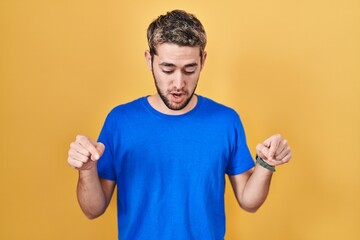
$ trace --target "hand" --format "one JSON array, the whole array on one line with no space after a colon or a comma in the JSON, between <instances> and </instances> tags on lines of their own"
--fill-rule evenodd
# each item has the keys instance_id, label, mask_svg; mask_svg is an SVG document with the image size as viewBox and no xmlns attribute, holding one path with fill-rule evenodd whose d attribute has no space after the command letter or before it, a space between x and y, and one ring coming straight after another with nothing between
<instances>
[{"instance_id":1,"label":"hand","mask_svg":"<svg viewBox=\"0 0 360 240\"><path fill-rule=\"evenodd\" d=\"M70 149L68 153L68 162L70 166L76 169L81 170L88 170L92 168L96 165L96 161L99 160L103 153L105 148L104 144L100 143L101 142L96 142L86 136L82 135L78 135L75 141L70 144Z\"/></svg>"},{"instance_id":2,"label":"hand","mask_svg":"<svg viewBox=\"0 0 360 240\"><path fill-rule=\"evenodd\" d=\"M290 159L292 155L292 153L287 141L287 140L283 139L280 134L276 134L278 135L274 135L267 139L262 143L258 144L256 148L258 156L262 158L265 162L272 166L280 165L289 162Z\"/></svg>"}]
</instances>

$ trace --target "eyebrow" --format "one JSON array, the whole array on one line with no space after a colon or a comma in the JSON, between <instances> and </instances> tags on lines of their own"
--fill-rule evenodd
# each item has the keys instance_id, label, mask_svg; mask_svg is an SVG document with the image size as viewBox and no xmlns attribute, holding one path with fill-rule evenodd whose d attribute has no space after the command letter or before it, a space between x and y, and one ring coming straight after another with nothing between
<instances>
[{"instance_id":1,"label":"eyebrow","mask_svg":"<svg viewBox=\"0 0 360 240\"><path fill-rule=\"evenodd\" d=\"M176 67L176 65L172 63L163 62L159 64L160 66L171 67ZM187 64L184 66L185 68L190 67L195 67L199 64L195 63L189 63L191 64Z\"/></svg>"}]
</instances>

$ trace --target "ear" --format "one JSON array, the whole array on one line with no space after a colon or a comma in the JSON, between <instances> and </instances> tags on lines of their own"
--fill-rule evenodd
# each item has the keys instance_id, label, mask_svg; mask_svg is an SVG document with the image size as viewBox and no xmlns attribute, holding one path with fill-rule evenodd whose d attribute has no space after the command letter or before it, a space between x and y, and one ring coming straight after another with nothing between
<instances>
[{"instance_id":1,"label":"ear","mask_svg":"<svg viewBox=\"0 0 360 240\"><path fill-rule=\"evenodd\" d=\"M207 53L208 52L204 51L202 57L202 61L201 70L202 70L205 64L205 62L207 57Z\"/></svg>"},{"instance_id":2,"label":"ear","mask_svg":"<svg viewBox=\"0 0 360 240\"><path fill-rule=\"evenodd\" d=\"M151 69L152 71L152 58L150 53L147 49L144 54L147 65L150 71Z\"/></svg>"}]
</instances>

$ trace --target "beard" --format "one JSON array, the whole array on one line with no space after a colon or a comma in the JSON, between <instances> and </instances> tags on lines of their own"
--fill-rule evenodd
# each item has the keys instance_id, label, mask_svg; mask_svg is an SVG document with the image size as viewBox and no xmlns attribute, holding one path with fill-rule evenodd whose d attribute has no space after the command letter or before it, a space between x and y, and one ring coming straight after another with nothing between
<instances>
[{"instance_id":1,"label":"beard","mask_svg":"<svg viewBox=\"0 0 360 240\"><path fill-rule=\"evenodd\" d=\"M165 105L171 110L178 111L183 109L188 105L192 98L195 92L197 85L196 83L195 87L191 93L189 93L189 91L182 89L178 89L166 90L166 92L163 92L160 88L157 80L153 71L152 72L157 92ZM173 93L184 95L185 97L184 101L178 103L171 101L169 95L175 94Z\"/></svg>"}]
</instances>

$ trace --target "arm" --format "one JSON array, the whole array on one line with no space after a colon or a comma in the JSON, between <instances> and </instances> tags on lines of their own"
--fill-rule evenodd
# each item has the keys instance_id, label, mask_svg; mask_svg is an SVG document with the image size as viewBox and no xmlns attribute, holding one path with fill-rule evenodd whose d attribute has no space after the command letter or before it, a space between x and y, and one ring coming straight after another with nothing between
<instances>
[{"instance_id":1,"label":"arm","mask_svg":"<svg viewBox=\"0 0 360 240\"><path fill-rule=\"evenodd\" d=\"M249 212L256 212L265 201L268 195L272 176L273 173L269 170L261 166L257 162L255 168L244 173L232 176L230 176L230 180L234 193L239 204L243 209ZM262 143L257 145L257 154L268 164L272 166L280 165L288 162L291 157L291 151L286 140L282 139L280 135L274 135Z\"/></svg>"},{"instance_id":2,"label":"arm","mask_svg":"<svg viewBox=\"0 0 360 240\"><path fill-rule=\"evenodd\" d=\"M264 202L266 200L269 190L272 174L270 171L262 167L258 164L256 164L255 168L244 173L232 176L229 177L234 193L239 204L241 208L249 212L256 212Z\"/></svg>"},{"instance_id":3,"label":"arm","mask_svg":"<svg viewBox=\"0 0 360 240\"><path fill-rule=\"evenodd\" d=\"M79 170L79 178L77 188L77 196L79 204L81 208L84 213L89 219L93 219L99 217L104 213L108 206L110 202L113 192L115 188L115 182L110 180L104 179L98 177L97 169L93 170Z\"/></svg>"},{"instance_id":4,"label":"arm","mask_svg":"<svg viewBox=\"0 0 360 240\"><path fill-rule=\"evenodd\" d=\"M69 153L68 162L71 166L79 171L79 176L77 188L77 196L80 206L84 213L89 219L93 219L103 214L105 211L111 199L115 186L115 182L105 179L99 178L97 170L97 160L100 158L104 151L104 146L102 143L98 143L85 136L78 135L75 142L71 143Z\"/></svg>"}]
</instances>

